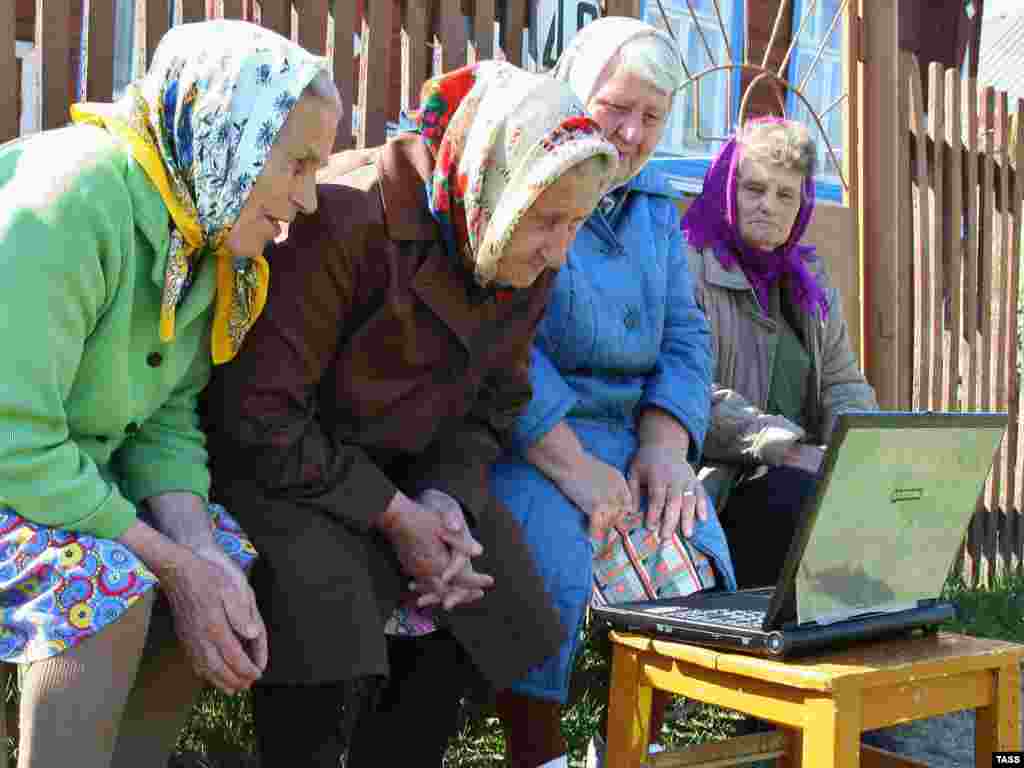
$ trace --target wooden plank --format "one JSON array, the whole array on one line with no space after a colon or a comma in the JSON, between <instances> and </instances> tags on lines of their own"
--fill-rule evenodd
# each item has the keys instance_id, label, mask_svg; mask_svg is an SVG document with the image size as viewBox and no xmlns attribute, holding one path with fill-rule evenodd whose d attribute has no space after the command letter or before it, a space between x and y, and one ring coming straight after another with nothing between
<instances>
[{"instance_id":1,"label":"wooden plank","mask_svg":"<svg viewBox=\"0 0 1024 768\"><path fill-rule=\"evenodd\" d=\"M494 30L496 15L495 0L475 0L475 11L473 19L473 38L471 42L471 61L479 61L494 58Z\"/></svg>"},{"instance_id":2,"label":"wooden plank","mask_svg":"<svg viewBox=\"0 0 1024 768\"><path fill-rule=\"evenodd\" d=\"M806 722L805 700L814 693L719 671L698 668L681 662L671 663L663 659L647 658L641 660L641 681L654 689L668 691L707 703L752 714L772 722L792 727L803 727ZM610 766L622 763L606 762ZM609 711L609 729L612 721Z\"/></svg>"},{"instance_id":3,"label":"wooden plank","mask_svg":"<svg viewBox=\"0 0 1024 768\"><path fill-rule=\"evenodd\" d=\"M945 291L943 252L943 230L946 213L944 206L944 155L943 148L945 137L945 88L944 68L940 63L931 62L928 69L929 83L928 99L929 103L929 138L934 150L931 166L929 200L929 233L928 262L929 280L925 299L929 321L927 331L930 336L928 365L929 373L928 407L932 410L939 410L942 399L943 343L943 330L945 314Z\"/></svg>"},{"instance_id":4,"label":"wooden plank","mask_svg":"<svg viewBox=\"0 0 1024 768\"><path fill-rule=\"evenodd\" d=\"M334 41L333 76L343 103L343 114L336 135L334 151L348 149L354 146L352 130L352 113L355 107L354 100L356 92L356 86L353 62L354 55L353 44L353 37L356 26L356 2L336 1L333 9L334 21Z\"/></svg>"},{"instance_id":5,"label":"wooden plank","mask_svg":"<svg viewBox=\"0 0 1024 768\"><path fill-rule=\"evenodd\" d=\"M17 80L19 73L15 52L15 12L14 3L9 0L4 0L0 5L0 144L15 138L19 133L18 115L20 111L18 101L20 90Z\"/></svg>"},{"instance_id":6,"label":"wooden plank","mask_svg":"<svg viewBox=\"0 0 1024 768\"><path fill-rule=\"evenodd\" d=\"M91 101L111 101L113 93L114 37L114 12L113 3L94 0L89 3L89 22L86 98Z\"/></svg>"},{"instance_id":7,"label":"wooden plank","mask_svg":"<svg viewBox=\"0 0 1024 768\"><path fill-rule=\"evenodd\" d=\"M844 191L843 200L849 215L850 224L848 237L850 268L856 276L854 303L855 312L846 313L847 328L857 336L853 346L862 371L865 367L864 307L861 286L863 281L859 253L859 238L861 234L857 225L859 216L860 160L860 151L847 151L843 153L842 162L848 186ZM860 148L860 124L857 118L860 103L859 64L861 53L856 21L856 0L852 0L845 9L842 31L842 81L847 98L843 104L843 147ZM849 301L845 297L852 287L844 289L844 301ZM734 56L740 56L741 52L735 51Z\"/></svg>"},{"instance_id":8,"label":"wooden plank","mask_svg":"<svg viewBox=\"0 0 1024 768\"><path fill-rule=\"evenodd\" d=\"M945 71L946 109L946 154L948 158L948 182L944 187L946 215L943 219L943 259L945 266L945 278L949 293L949 301L946 361L944 372L942 410L958 410L960 406L959 386L960 382L960 352L962 336L962 266L963 254L962 213L963 208L961 91L959 73L954 68Z\"/></svg>"},{"instance_id":9,"label":"wooden plank","mask_svg":"<svg viewBox=\"0 0 1024 768\"><path fill-rule=\"evenodd\" d=\"M842 312L847 321L850 345L855 350L861 349L860 323L855 320L861 316L861 282L856 239L857 224L856 211L843 206L823 205L816 208L803 239L804 243L815 246L820 254L827 254L831 284L838 289L842 304Z\"/></svg>"},{"instance_id":10,"label":"wooden plank","mask_svg":"<svg viewBox=\"0 0 1024 768\"><path fill-rule=\"evenodd\" d=\"M990 128L982 131L982 152L979 179L979 214L980 236L978 267L979 282L980 332L978 369L979 385L979 403L982 410L991 410L993 405L992 359L994 322L991 309L993 300L993 274L994 194L995 190L993 169L994 133ZM994 494L997 472L990 472L986 481L983 496L983 559L987 583L991 584L996 574L996 545L997 541ZM992 126L994 119L994 89L987 85L981 92L982 126ZM998 467L998 457L993 465Z\"/></svg>"},{"instance_id":11,"label":"wooden plank","mask_svg":"<svg viewBox=\"0 0 1024 768\"><path fill-rule=\"evenodd\" d=\"M314 53L321 55L326 54L326 44L329 0L298 0L295 4L298 14L298 41L301 46Z\"/></svg>"},{"instance_id":12,"label":"wooden plank","mask_svg":"<svg viewBox=\"0 0 1024 768\"><path fill-rule=\"evenodd\" d=\"M962 347L962 366L964 386L966 397L965 410L974 411L978 409L979 396L978 387L978 251L979 245L978 220L978 100L976 79L971 78L963 83L963 108L966 112L967 129L965 163L965 228L966 234L964 258L963 299L963 308L965 343ZM982 580L982 561L981 550L984 539L984 519L983 506L979 503L970 523L967 539L965 565L969 573L969 584L978 585Z\"/></svg>"},{"instance_id":13,"label":"wooden plank","mask_svg":"<svg viewBox=\"0 0 1024 768\"><path fill-rule=\"evenodd\" d=\"M606 0L606 15L611 16L626 16L636 18L640 18L641 12L641 0Z\"/></svg>"},{"instance_id":14,"label":"wooden plank","mask_svg":"<svg viewBox=\"0 0 1024 768\"><path fill-rule=\"evenodd\" d=\"M866 63L862 68L862 101L859 112L863 150L862 167L872 169L871 173L862 174L857 207L861 234L859 245L864 277L866 372L884 410L902 406L901 388L908 361L902 361L898 333L900 329L900 279L907 250L904 241L903 200L909 197L909 179L903 188L901 182L908 156L906 89L907 76L898 45L897 0L872 0L869 14L865 12L863 0L858 7L858 23L864 31L863 42Z\"/></svg>"},{"instance_id":15,"label":"wooden plank","mask_svg":"<svg viewBox=\"0 0 1024 768\"><path fill-rule=\"evenodd\" d=\"M928 768L927 763L865 744L861 744L860 768Z\"/></svg>"},{"instance_id":16,"label":"wooden plank","mask_svg":"<svg viewBox=\"0 0 1024 768\"><path fill-rule=\"evenodd\" d=\"M969 709L987 705L993 694L993 676L990 670L983 670L924 680L908 680L888 687L872 690L870 696L865 698L866 704L861 723L863 730L872 730L904 722L935 716L962 709Z\"/></svg>"},{"instance_id":17,"label":"wooden plank","mask_svg":"<svg viewBox=\"0 0 1024 768\"><path fill-rule=\"evenodd\" d=\"M222 0L223 6L223 18L228 19L244 19L244 13L243 0Z\"/></svg>"},{"instance_id":18,"label":"wooden plank","mask_svg":"<svg viewBox=\"0 0 1024 768\"><path fill-rule=\"evenodd\" d=\"M992 766L992 750L1021 750L1020 707L1020 667L1014 664L1000 669L996 677L996 688L990 706L981 708L976 711L975 731L975 766Z\"/></svg>"},{"instance_id":19,"label":"wooden plank","mask_svg":"<svg viewBox=\"0 0 1024 768\"><path fill-rule=\"evenodd\" d=\"M929 182L925 115L926 107L923 101L923 92L919 63L915 54L910 55L911 66L909 75L911 132L915 140L914 196L913 259L913 390L912 408L916 410L926 410L929 387L929 364L931 335L928 331L928 285L931 279L929 252L930 213L928 195Z\"/></svg>"},{"instance_id":20,"label":"wooden plank","mask_svg":"<svg viewBox=\"0 0 1024 768\"><path fill-rule=\"evenodd\" d=\"M994 135L995 146L994 160L999 171L998 188L994 190L997 197L997 208L994 212L994 234L997 240L994 244L992 264L993 270L993 310L995 327L993 337L992 370L993 382L993 408L1005 411L1008 407L1008 329L1010 325L1007 283L1010 252L1009 176L1010 168L1008 153L1009 125L1007 93L996 92ZM1008 471L1007 463L1008 431L995 458L993 477L993 497L991 514L996 524L997 548L993 555L998 557L1000 566L1005 566L1010 558L1009 546L1008 505L1004 502Z\"/></svg>"},{"instance_id":21,"label":"wooden plank","mask_svg":"<svg viewBox=\"0 0 1024 768\"><path fill-rule=\"evenodd\" d=\"M146 55L147 69L151 65L154 54L159 44L169 27L170 0L146 0Z\"/></svg>"},{"instance_id":22,"label":"wooden plank","mask_svg":"<svg viewBox=\"0 0 1024 768\"><path fill-rule=\"evenodd\" d=\"M896 408L910 409L912 401L914 346L914 201L911 181L914 173L910 148L911 93L910 89L911 57L909 53L901 52L899 60L899 97L898 158L896 165L896 181L899 192L897 201L888 200L886 204L898 209L898 250L896 254L896 282L894 290L898 307L894 308L896 323L893 332L898 353L898 387Z\"/></svg>"},{"instance_id":23,"label":"wooden plank","mask_svg":"<svg viewBox=\"0 0 1024 768\"><path fill-rule=\"evenodd\" d=\"M725 740L689 746L682 750L665 751L649 757L645 763L652 768L709 768L713 766L728 766L748 763L757 760L769 760L782 755L786 749L788 738L786 731L777 731L750 734L731 738Z\"/></svg>"},{"instance_id":24,"label":"wooden plank","mask_svg":"<svg viewBox=\"0 0 1024 768\"><path fill-rule=\"evenodd\" d=\"M467 63L467 40L464 17L462 13L460 0L439 0L437 26L442 48L442 71L448 72L461 67Z\"/></svg>"},{"instance_id":25,"label":"wooden plank","mask_svg":"<svg viewBox=\"0 0 1024 768\"><path fill-rule=\"evenodd\" d=\"M963 84L963 106L967 113L965 215L966 247L964 258L964 330L967 341L966 370L966 390L967 398L966 409L970 411L978 410L979 399L977 365L978 360L977 341L979 312L978 305L979 214L978 207L978 106L977 81L972 78Z\"/></svg>"},{"instance_id":26,"label":"wooden plank","mask_svg":"<svg viewBox=\"0 0 1024 768\"><path fill-rule=\"evenodd\" d=\"M1021 448L1022 431L1024 427L1020 412L1020 378L1016 374L1018 362L1018 350L1015 341L1020 331L1019 327L1015 327L1016 333L1010 333L1009 369L1014 376L1013 383L1010 389L1010 423L1011 437L1009 442L1008 463L1011 468L1009 496L1012 500L1012 516L1014 523L1014 571L1019 574L1024 567L1024 491L1024 452ZM1016 172L1012 196L1013 230L1011 237L1011 279L1009 283L1011 307L1010 316L1015 322L1019 322L1018 307L1021 275L1020 264L1022 253L1021 239L1024 235L1024 179L1020 176L1024 169L1024 100L1018 99L1016 107L1017 118L1012 125L1016 133L1014 142L1015 154L1012 160Z\"/></svg>"},{"instance_id":27,"label":"wooden plank","mask_svg":"<svg viewBox=\"0 0 1024 768\"><path fill-rule=\"evenodd\" d=\"M505 57L509 62L517 66L522 66L523 33L528 25L528 5L526 0L506 0L506 11L505 18L502 24L502 44Z\"/></svg>"},{"instance_id":28,"label":"wooden plank","mask_svg":"<svg viewBox=\"0 0 1024 768\"><path fill-rule=\"evenodd\" d=\"M423 84L430 76L433 52L433 41L431 33L430 11L424 0L407 0L403 4L403 36L405 50L403 52L403 86L402 101L403 109L410 110L418 108L421 89Z\"/></svg>"},{"instance_id":29,"label":"wooden plank","mask_svg":"<svg viewBox=\"0 0 1024 768\"><path fill-rule=\"evenodd\" d=\"M809 698L805 704L806 720L803 732L802 765L807 766L830 766L834 768L855 768L859 762L860 732L858 716L864 706L858 690L842 697Z\"/></svg>"},{"instance_id":30,"label":"wooden plank","mask_svg":"<svg viewBox=\"0 0 1024 768\"><path fill-rule=\"evenodd\" d=\"M261 24L290 39L291 35L291 13L292 5L291 0L261 0ZM346 9L354 5L354 0L341 0L335 4ZM345 108L349 106L348 101Z\"/></svg>"},{"instance_id":31,"label":"wooden plank","mask_svg":"<svg viewBox=\"0 0 1024 768\"><path fill-rule=\"evenodd\" d=\"M204 0L180 0L182 8L182 19L183 23L190 23L206 20L206 6Z\"/></svg>"},{"instance_id":32,"label":"wooden plank","mask_svg":"<svg viewBox=\"0 0 1024 768\"><path fill-rule=\"evenodd\" d=\"M42 111L40 125L43 130L60 127L70 120L69 108L71 100L70 41L69 29L71 4L70 0L36 0L36 45L40 53L41 69Z\"/></svg>"},{"instance_id":33,"label":"wooden plank","mask_svg":"<svg viewBox=\"0 0 1024 768\"><path fill-rule=\"evenodd\" d=\"M992 407L992 345L993 325L990 311L993 290L992 257L994 217L993 211L994 174L993 170L994 132L983 128L982 133L979 181L979 228L980 234L978 259L979 303L981 311L979 318L979 329L981 340L979 363L979 405L984 411ZM993 126L994 114L994 89L989 85L982 89L980 97L983 126Z\"/></svg>"},{"instance_id":34,"label":"wooden plank","mask_svg":"<svg viewBox=\"0 0 1024 768\"><path fill-rule=\"evenodd\" d=\"M606 760L609 766L637 765L646 757L650 722L652 689L641 677L640 652L620 645L614 645L610 684L607 751Z\"/></svg>"},{"instance_id":35,"label":"wooden plank","mask_svg":"<svg viewBox=\"0 0 1024 768\"><path fill-rule=\"evenodd\" d=\"M391 34L394 17L394 3L389 2L373 2L368 5L363 28L363 55L361 63L360 103L362 110L360 147L375 146L385 143L387 114L389 96L386 88L369 88L368 83L372 80L375 84L390 82L391 52Z\"/></svg>"}]
</instances>

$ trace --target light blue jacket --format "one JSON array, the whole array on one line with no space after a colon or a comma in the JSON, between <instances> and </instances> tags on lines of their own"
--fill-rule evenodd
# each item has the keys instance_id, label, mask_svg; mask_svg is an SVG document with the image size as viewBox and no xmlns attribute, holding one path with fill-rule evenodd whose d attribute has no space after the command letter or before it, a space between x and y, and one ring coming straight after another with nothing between
<instances>
[{"instance_id":1,"label":"light blue jacket","mask_svg":"<svg viewBox=\"0 0 1024 768\"><path fill-rule=\"evenodd\" d=\"M538 330L531 367L533 399L514 430L514 444L522 452L566 417L602 420L633 428L636 408L659 406L676 417L690 433L690 462L698 462L708 422L711 379L711 347L708 324L697 305L679 226L679 211L662 174L646 169L631 182L613 222L600 211L591 216L579 232L566 264L557 277L548 310Z\"/></svg>"},{"instance_id":2,"label":"light blue jacket","mask_svg":"<svg viewBox=\"0 0 1024 768\"><path fill-rule=\"evenodd\" d=\"M570 635L556 654L511 687L523 695L564 702L585 611L591 595L593 547L585 516L554 484L525 458L525 450L565 418L586 451L625 474L637 448L636 409L655 405L673 414L691 434L689 462L698 463L708 423L711 385L711 341L705 316L698 308L679 226L679 212L662 175L646 170L631 182L625 197L611 216L596 211L581 229L554 284L553 295L538 330L531 361L532 400L512 431L510 448L492 470L494 494L505 503L521 525L539 571ZM713 561L722 588L735 589L735 576L725 536L716 515L696 522L691 542Z\"/></svg>"}]
</instances>

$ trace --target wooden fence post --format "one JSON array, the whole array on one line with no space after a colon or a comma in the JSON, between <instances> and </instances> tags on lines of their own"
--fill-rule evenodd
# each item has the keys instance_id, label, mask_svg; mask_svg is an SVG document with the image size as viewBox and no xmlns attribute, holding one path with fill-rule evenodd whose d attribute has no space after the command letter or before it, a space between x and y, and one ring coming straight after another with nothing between
<instances>
[{"instance_id":1,"label":"wooden fence post","mask_svg":"<svg viewBox=\"0 0 1024 768\"><path fill-rule=\"evenodd\" d=\"M359 143L360 147L374 146L384 143L386 136L387 112L389 97L386 84L390 83L391 57L390 45L393 26L394 3L389 0L368 3L363 31L360 79L361 133ZM372 76L374 87L368 87Z\"/></svg>"},{"instance_id":2,"label":"wooden fence post","mask_svg":"<svg viewBox=\"0 0 1024 768\"><path fill-rule=\"evenodd\" d=\"M471 41L472 53L472 61L479 61L493 58L494 52L494 28L496 16L495 0L475 0L475 13L473 19L473 37Z\"/></svg>"},{"instance_id":3,"label":"wooden fence post","mask_svg":"<svg viewBox=\"0 0 1024 768\"><path fill-rule=\"evenodd\" d=\"M503 47L506 59L511 63L517 66L522 66L523 34L524 30L527 26L528 16L528 4L526 0L506 0L506 13L502 25Z\"/></svg>"},{"instance_id":4,"label":"wooden fence post","mask_svg":"<svg viewBox=\"0 0 1024 768\"><path fill-rule=\"evenodd\" d=\"M343 103L344 113L339 124L335 140L334 151L353 148L352 117L355 106L354 101L357 90L354 83L353 62L354 54L353 37L356 26L356 5L354 0L336 0L334 7L334 28L333 61L334 79Z\"/></svg>"},{"instance_id":5,"label":"wooden fence post","mask_svg":"<svg viewBox=\"0 0 1024 768\"><path fill-rule=\"evenodd\" d=\"M19 133L18 115L20 111L18 101L20 90L17 80L19 70L15 53L15 3L9 0L0 3L0 144L17 137Z\"/></svg>"},{"instance_id":6,"label":"wooden fence post","mask_svg":"<svg viewBox=\"0 0 1024 768\"><path fill-rule=\"evenodd\" d=\"M467 39L464 18L462 14L460 0L438 0L438 20L437 25L442 47L442 71L448 72L466 65L467 61Z\"/></svg>"},{"instance_id":7,"label":"wooden fence post","mask_svg":"<svg viewBox=\"0 0 1024 768\"><path fill-rule=\"evenodd\" d=\"M909 242L908 237L909 169L901 166L907 162L907 72L899 51L897 0L859 0L858 24L863 31L861 45L864 54L860 98L860 159L862 163L858 200L860 258L864 274L865 336L865 370L883 408L896 408L909 402L911 360L899 343L901 331L906 331L900 310L901 281L906 279Z\"/></svg>"},{"instance_id":8,"label":"wooden fence post","mask_svg":"<svg viewBox=\"0 0 1024 768\"><path fill-rule=\"evenodd\" d=\"M112 99L114 80L115 21L114 14L114 5L112 1L93 0L89 4L89 24L86 98L91 101L108 101Z\"/></svg>"},{"instance_id":9,"label":"wooden fence post","mask_svg":"<svg viewBox=\"0 0 1024 768\"><path fill-rule=\"evenodd\" d=\"M70 0L36 0L36 15L35 44L40 53L42 104L40 127L45 130L62 126L68 122L71 97L70 84L70 48L69 44L70 10Z\"/></svg>"}]
</instances>

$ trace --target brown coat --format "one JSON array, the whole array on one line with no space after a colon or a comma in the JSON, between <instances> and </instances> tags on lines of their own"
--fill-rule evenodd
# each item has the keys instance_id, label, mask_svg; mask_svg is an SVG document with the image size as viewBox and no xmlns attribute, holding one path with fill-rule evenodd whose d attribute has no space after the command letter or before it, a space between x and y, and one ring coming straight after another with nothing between
<instances>
[{"instance_id":1,"label":"brown coat","mask_svg":"<svg viewBox=\"0 0 1024 768\"><path fill-rule=\"evenodd\" d=\"M403 137L377 150L337 154L320 180L318 213L295 220L285 241L271 248L272 280L267 307L235 361L217 370L207 403L215 492L239 519L262 554L253 578L270 635L271 659L265 682L325 682L388 672L383 629L405 581L389 546L370 526L399 489L410 495L432 486L458 498L485 550L476 567L495 576L496 585L480 602L456 609L448 619L453 632L491 683L503 688L558 648L563 632L514 519L489 491L489 467L500 453L499 436L531 397L528 373L529 346L549 295L553 274L546 271L534 286L499 301L469 291L470 279L448 256L425 204L424 185L432 168L432 158L416 137Z\"/></svg>"}]
</instances>

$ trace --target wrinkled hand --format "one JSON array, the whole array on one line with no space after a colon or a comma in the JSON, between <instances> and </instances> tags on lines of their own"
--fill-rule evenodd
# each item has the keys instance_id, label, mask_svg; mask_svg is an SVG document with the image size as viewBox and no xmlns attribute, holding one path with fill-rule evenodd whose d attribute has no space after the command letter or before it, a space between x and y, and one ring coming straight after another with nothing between
<instances>
[{"instance_id":1,"label":"wrinkled hand","mask_svg":"<svg viewBox=\"0 0 1024 768\"><path fill-rule=\"evenodd\" d=\"M647 500L646 526L661 539L668 539L681 521L684 537L692 536L696 517L703 521L708 519L708 502L704 490L686 456L676 447L665 443L641 442L630 464L628 475L628 480L636 505L645 493Z\"/></svg>"},{"instance_id":2,"label":"wrinkled hand","mask_svg":"<svg viewBox=\"0 0 1024 768\"><path fill-rule=\"evenodd\" d=\"M621 523L624 518L634 507L634 499L627 481L619 470L590 454L586 454L582 463L559 482L560 489L590 519L590 533L593 538L602 539L609 529Z\"/></svg>"},{"instance_id":3,"label":"wrinkled hand","mask_svg":"<svg viewBox=\"0 0 1024 768\"><path fill-rule=\"evenodd\" d=\"M801 469L812 474L817 474L820 469L824 456L824 450L817 446L804 443L795 443L787 450L781 465Z\"/></svg>"},{"instance_id":4,"label":"wrinkled hand","mask_svg":"<svg viewBox=\"0 0 1024 768\"><path fill-rule=\"evenodd\" d=\"M438 590L442 589L442 577L451 560L450 551L445 539L446 533L441 518L436 511L415 500L410 500L383 531L394 550L404 573L418 583L428 584Z\"/></svg>"},{"instance_id":5,"label":"wrinkled hand","mask_svg":"<svg viewBox=\"0 0 1024 768\"><path fill-rule=\"evenodd\" d=\"M266 629L258 610L253 592L243 572L219 547L200 551L188 551L182 561L161 574L161 586L170 604L176 631L197 673L229 695L249 688L261 675L267 664L268 652Z\"/></svg>"},{"instance_id":6,"label":"wrinkled hand","mask_svg":"<svg viewBox=\"0 0 1024 768\"><path fill-rule=\"evenodd\" d=\"M416 604L420 607L439 605L449 611L458 605L481 599L484 595L484 590L493 586L494 581L491 576L476 572L469 558L479 556L483 550L481 546L472 536L459 503L446 493L435 489L427 489L415 499L422 505L436 512L441 522L442 537L450 552L450 561L439 579L427 582L413 581L410 586L411 590L422 593Z\"/></svg>"}]
</instances>

